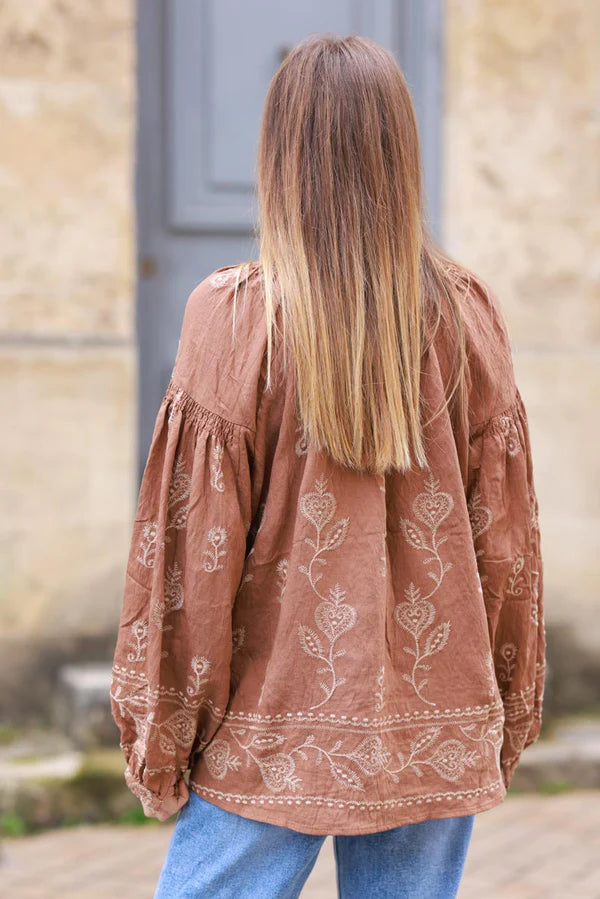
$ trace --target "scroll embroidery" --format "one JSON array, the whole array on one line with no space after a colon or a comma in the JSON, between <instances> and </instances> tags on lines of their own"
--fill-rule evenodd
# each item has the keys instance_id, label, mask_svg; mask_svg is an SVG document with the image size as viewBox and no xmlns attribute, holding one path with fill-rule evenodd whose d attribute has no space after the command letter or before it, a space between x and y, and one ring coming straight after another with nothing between
<instances>
[{"instance_id":1,"label":"scroll embroidery","mask_svg":"<svg viewBox=\"0 0 600 899\"><path fill-rule=\"evenodd\" d=\"M413 503L413 512L417 520L430 531L430 539L426 538L424 531L419 525L407 519L400 518L401 529L406 541L412 548L427 553L424 564L433 564L436 568L427 572L434 584L430 592L423 595L420 588L411 582L404 592L407 600L395 606L394 617L398 625L412 636L415 646L403 646L404 652L413 657L412 671L402 674L403 679L412 686L417 696L431 706L436 704L424 696L422 692L428 683L428 677L422 677L422 672L430 671L431 667L425 660L442 651L448 643L451 628L450 621L441 622L431 630L436 614L436 608L430 600L439 589L446 574L452 566L452 562L443 562L439 551L447 536L438 537L438 529L450 514L454 505L452 496L439 490L439 481L430 475L425 484L425 491L417 495Z\"/></svg>"},{"instance_id":2,"label":"scroll embroidery","mask_svg":"<svg viewBox=\"0 0 600 899\"><path fill-rule=\"evenodd\" d=\"M337 505L334 495L327 490L327 478L321 476L315 483L314 491L301 495L300 502L300 512L315 528L315 538L305 537L305 542L314 550L309 565L299 565L299 571L307 576L312 590L321 601L317 606L314 613L315 624L329 644L326 649L319 633L307 625L299 624L298 631L300 645L304 652L312 658L323 663L316 673L329 673L329 682L321 681L319 685L325 694L324 698L309 708L316 708L327 702L346 679L338 677L335 660L345 654L345 648L336 649L336 644L340 637L355 625L357 617L356 608L345 601L346 593L337 582L326 595L317 588L323 574L315 572L317 564L323 566L328 564L322 553L331 552L341 546L346 536L350 518L342 518L325 530L334 517Z\"/></svg>"},{"instance_id":3,"label":"scroll embroidery","mask_svg":"<svg viewBox=\"0 0 600 899\"><path fill-rule=\"evenodd\" d=\"M190 474L185 471L185 464L180 453L175 459L171 481L169 485L167 504L167 519L165 530L164 540L159 541L159 523L155 521L147 522L144 526L137 557L137 561L147 568L153 568L156 560L158 551L164 549L165 544L171 541L170 531L183 530L187 525L189 509L189 503L185 502L190 497L192 480Z\"/></svg>"},{"instance_id":4,"label":"scroll embroidery","mask_svg":"<svg viewBox=\"0 0 600 899\"><path fill-rule=\"evenodd\" d=\"M384 680L384 676L385 672L384 665L381 665L376 676L376 681L377 687L375 693L376 700L375 707L375 711L378 712L382 711L384 706L384 695L385 691Z\"/></svg>"},{"instance_id":5,"label":"scroll embroidery","mask_svg":"<svg viewBox=\"0 0 600 899\"><path fill-rule=\"evenodd\" d=\"M224 447L223 444L217 442L214 446L212 452L211 474L210 483L213 488L220 492L224 492L224 477L221 465L224 451Z\"/></svg>"},{"instance_id":6,"label":"scroll embroidery","mask_svg":"<svg viewBox=\"0 0 600 899\"><path fill-rule=\"evenodd\" d=\"M273 793L298 792L302 790L302 780L297 771L296 756L308 763L311 754L315 765L326 765L331 780L347 791L365 791L364 776L372 777L385 773L396 783L400 782L400 775L408 771L421 778L426 767L430 768L442 779L451 782L459 781L467 769L474 768L481 755L458 738L440 739L444 726L426 727L411 740L406 754L401 751L396 752L397 763L393 763L392 754L384 745L382 738L377 734L366 735L352 748L342 750L343 740L338 739L328 747L311 732L302 742L285 752L282 747L287 738L277 731L259 730L248 735L245 728L232 729L231 734L249 763L256 764L266 787ZM212 742L204 754L209 772L213 777L223 780L229 770L239 770L241 759L235 755L226 740ZM484 724L477 735L473 726L464 733L471 742L490 744L497 753L498 727L493 732Z\"/></svg>"}]
</instances>

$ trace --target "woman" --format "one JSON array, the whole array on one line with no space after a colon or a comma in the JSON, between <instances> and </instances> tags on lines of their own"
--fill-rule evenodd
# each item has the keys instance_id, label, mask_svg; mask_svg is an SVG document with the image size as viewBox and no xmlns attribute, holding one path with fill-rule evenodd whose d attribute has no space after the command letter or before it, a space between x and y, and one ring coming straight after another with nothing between
<instances>
[{"instance_id":1,"label":"woman","mask_svg":"<svg viewBox=\"0 0 600 899\"><path fill-rule=\"evenodd\" d=\"M545 663L540 536L526 411L514 378L509 334L496 296L480 279L441 253L424 223L418 137L413 106L402 74L390 53L365 38L316 36L294 47L274 77L266 99L259 152L260 260L217 268L189 296L172 377L159 410L139 495L113 670L111 702L127 764L124 777L148 815L164 820L178 813L156 897L298 897L327 833L334 836L340 896L455 897L476 813L501 803L521 753L540 732Z\"/></svg>"}]
</instances>

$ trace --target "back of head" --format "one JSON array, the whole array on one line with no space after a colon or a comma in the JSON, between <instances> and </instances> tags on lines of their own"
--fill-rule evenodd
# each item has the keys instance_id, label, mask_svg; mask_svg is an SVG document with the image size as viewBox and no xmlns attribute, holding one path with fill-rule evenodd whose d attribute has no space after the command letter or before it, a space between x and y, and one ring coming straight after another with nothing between
<instances>
[{"instance_id":1,"label":"back of head","mask_svg":"<svg viewBox=\"0 0 600 899\"><path fill-rule=\"evenodd\" d=\"M423 215L422 178L417 120L406 81L392 54L367 38L321 35L304 39L287 55L270 84L263 115L258 164L260 255L265 286L269 371L275 334L283 340L284 368L292 355L299 415L306 439L344 466L374 473L426 464L420 405L422 356L431 312L440 316L440 294L448 296L459 339L455 390L460 401L464 358L458 303L453 295L452 264L431 239ZM276 327L276 307L281 311L281 334Z\"/></svg>"}]
</instances>

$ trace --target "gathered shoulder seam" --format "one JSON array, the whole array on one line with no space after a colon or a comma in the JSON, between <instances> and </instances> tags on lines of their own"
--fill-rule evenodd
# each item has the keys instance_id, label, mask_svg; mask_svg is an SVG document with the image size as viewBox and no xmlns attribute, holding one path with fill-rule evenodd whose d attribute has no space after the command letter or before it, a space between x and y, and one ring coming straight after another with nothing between
<instances>
[{"instance_id":1,"label":"gathered shoulder seam","mask_svg":"<svg viewBox=\"0 0 600 899\"><path fill-rule=\"evenodd\" d=\"M165 392L163 403L173 402L174 407L181 409L191 421L198 426L208 426L212 428L223 438L231 437L236 429L254 433L254 429L244 424L226 418L220 414L200 403L187 391L173 379L171 379Z\"/></svg>"},{"instance_id":2,"label":"gathered shoulder seam","mask_svg":"<svg viewBox=\"0 0 600 899\"><path fill-rule=\"evenodd\" d=\"M471 442L478 437L495 426L508 416L515 414L521 407L521 398L517 389L511 402L501 410L496 413L485 420L472 427L469 433L469 441Z\"/></svg>"}]
</instances>

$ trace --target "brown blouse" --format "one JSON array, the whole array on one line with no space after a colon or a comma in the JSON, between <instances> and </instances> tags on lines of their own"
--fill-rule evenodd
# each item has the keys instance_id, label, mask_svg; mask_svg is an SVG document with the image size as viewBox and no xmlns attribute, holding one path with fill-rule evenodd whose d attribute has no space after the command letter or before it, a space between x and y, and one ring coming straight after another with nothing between
<instances>
[{"instance_id":1,"label":"brown blouse","mask_svg":"<svg viewBox=\"0 0 600 899\"><path fill-rule=\"evenodd\" d=\"M545 638L539 525L526 411L515 381L509 336L496 297L489 307L476 281L463 297L468 349L469 419L459 423L446 412L424 430L430 468L378 477L343 469L300 439L292 375L276 383L278 356L274 357L273 388L266 391L266 332L259 265L255 262L240 280L235 335L232 343L232 299L240 266L220 267L195 288L188 300L172 378L159 409L138 499L113 668L111 706L126 761L125 780L148 816L166 820L186 803L191 789L218 806L244 816L314 834L369 833L429 818L473 814L501 803L521 753L539 735L545 672ZM423 396L432 411L443 399L452 361L447 328L441 327L423 360Z\"/></svg>"}]
</instances>

